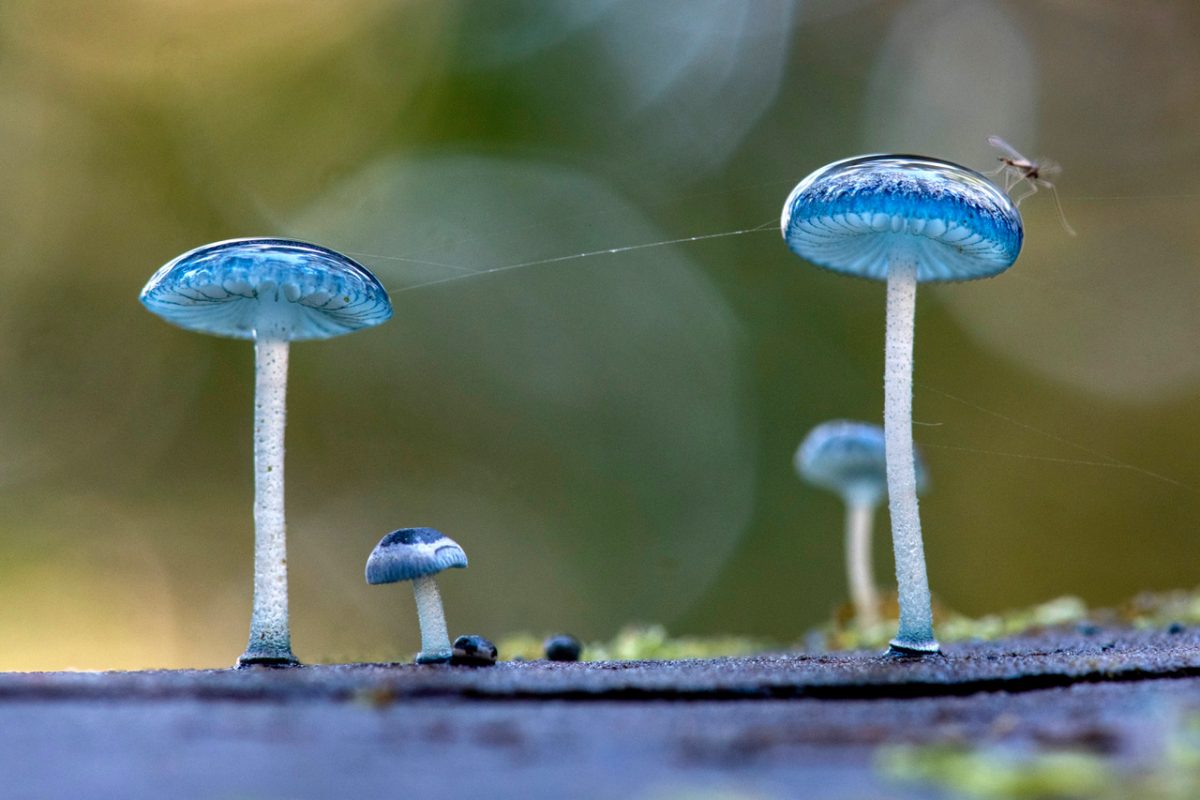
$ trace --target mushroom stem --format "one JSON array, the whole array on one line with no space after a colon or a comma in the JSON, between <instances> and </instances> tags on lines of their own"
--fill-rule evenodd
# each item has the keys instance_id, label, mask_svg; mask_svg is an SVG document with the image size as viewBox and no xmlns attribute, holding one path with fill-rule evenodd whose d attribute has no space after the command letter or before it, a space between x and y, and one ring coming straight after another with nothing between
<instances>
[{"instance_id":1,"label":"mushroom stem","mask_svg":"<svg viewBox=\"0 0 1200 800\"><path fill-rule=\"evenodd\" d=\"M874 513L874 504L850 501L846 507L846 563L848 582L855 611L855 619L860 629L871 629L878 625L880 621L878 593L874 581L871 548L871 531Z\"/></svg>"},{"instance_id":2,"label":"mushroom stem","mask_svg":"<svg viewBox=\"0 0 1200 800\"><path fill-rule=\"evenodd\" d=\"M416 656L416 662L420 664L442 663L450 660L452 652L447 630L442 602L433 576L427 575L413 578L413 586L422 644L421 652Z\"/></svg>"},{"instance_id":3,"label":"mushroom stem","mask_svg":"<svg viewBox=\"0 0 1200 800\"><path fill-rule=\"evenodd\" d=\"M284 436L286 417L286 396L289 343L286 339L260 334L255 342L256 368L254 430L255 526L255 560L253 605L248 648L239 661L239 666L254 664L298 664L291 648L288 615L286 532L284 505Z\"/></svg>"},{"instance_id":4,"label":"mushroom stem","mask_svg":"<svg viewBox=\"0 0 1200 800\"><path fill-rule=\"evenodd\" d=\"M900 613L898 634L891 642L891 652L898 654L927 654L939 652L939 646L933 634L931 600L926 571L917 498L912 431L912 382L917 262L909 251L891 253L888 266L885 358L885 403L884 414L886 470Z\"/></svg>"}]
</instances>

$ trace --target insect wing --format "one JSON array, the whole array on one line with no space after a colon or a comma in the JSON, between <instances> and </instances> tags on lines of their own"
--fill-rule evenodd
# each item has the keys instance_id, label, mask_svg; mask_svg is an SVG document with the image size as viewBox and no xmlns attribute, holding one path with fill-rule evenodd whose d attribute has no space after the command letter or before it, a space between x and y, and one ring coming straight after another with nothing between
<instances>
[{"instance_id":1,"label":"insect wing","mask_svg":"<svg viewBox=\"0 0 1200 800\"><path fill-rule=\"evenodd\" d=\"M1029 160L999 136L992 135L987 138L988 143L995 148L1005 153L1009 158L1015 162L1030 163Z\"/></svg>"},{"instance_id":2,"label":"insect wing","mask_svg":"<svg viewBox=\"0 0 1200 800\"><path fill-rule=\"evenodd\" d=\"M1043 177L1060 174L1063 169L1060 164L1052 160L1040 159L1037 163L1039 175Z\"/></svg>"}]
</instances>

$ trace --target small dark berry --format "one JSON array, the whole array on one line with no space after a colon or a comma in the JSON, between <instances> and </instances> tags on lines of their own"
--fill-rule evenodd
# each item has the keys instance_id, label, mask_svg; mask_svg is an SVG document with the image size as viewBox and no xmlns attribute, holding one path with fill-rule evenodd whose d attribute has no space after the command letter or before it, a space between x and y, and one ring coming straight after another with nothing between
<instances>
[{"instance_id":1,"label":"small dark berry","mask_svg":"<svg viewBox=\"0 0 1200 800\"><path fill-rule=\"evenodd\" d=\"M553 661L575 662L580 659L582 652L582 646L578 639L568 634L559 634L550 637L545 640L543 648L546 659Z\"/></svg>"},{"instance_id":2,"label":"small dark berry","mask_svg":"<svg viewBox=\"0 0 1200 800\"><path fill-rule=\"evenodd\" d=\"M490 640L478 635L465 635L457 638L452 645L452 656L450 661L451 665L466 666L491 666L496 663L498 652L496 647Z\"/></svg>"}]
</instances>

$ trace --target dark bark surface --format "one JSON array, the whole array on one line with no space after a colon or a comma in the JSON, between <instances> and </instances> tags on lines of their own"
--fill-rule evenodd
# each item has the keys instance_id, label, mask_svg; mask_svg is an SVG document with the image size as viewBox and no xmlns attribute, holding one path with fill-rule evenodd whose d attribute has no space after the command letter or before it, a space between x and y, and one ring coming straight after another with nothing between
<instances>
[{"instance_id":1,"label":"dark bark surface","mask_svg":"<svg viewBox=\"0 0 1200 800\"><path fill-rule=\"evenodd\" d=\"M1083 749L1125 764L1148 758L1162 745L1163 711L1200 707L1200 635L1190 629L1174 634L1101 629L1088 635L1070 633L947 647L945 657L920 660L891 659L874 654L786 655L676 662L508 663L480 669L401 665L326 665L286 670L0 674L0 770L8 796L291 798L373 796L648 798L699 797L922 797L928 788L890 785L871 766L879 746L901 743L1020 743L1027 747Z\"/></svg>"}]
</instances>

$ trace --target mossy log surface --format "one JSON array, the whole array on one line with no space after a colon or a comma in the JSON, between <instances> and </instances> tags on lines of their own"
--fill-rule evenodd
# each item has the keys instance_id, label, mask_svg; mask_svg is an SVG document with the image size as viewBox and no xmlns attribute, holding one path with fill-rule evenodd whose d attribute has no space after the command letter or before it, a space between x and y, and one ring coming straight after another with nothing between
<instances>
[{"instance_id":1,"label":"mossy log surface","mask_svg":"<svg viewBox=\"0 0 1200 800\"><path fill-rule=\"evenodd\" d=\"M893 785L873 768L881 745L997 742L1072 748L1135 762L1160 744L1162 710L1200 708L1200 633L1101 629L947 647L945 657L910 661L866 653L764 656L690 661L569 663L519 662L478 669L390 664L330 665L285 669L0 674L0 773L11 796L66 797L146 796L292 798L429 793L444 797L792 797L801 784L807 797L928 797L923 786Z\"/></svg>"}]
</instances>

